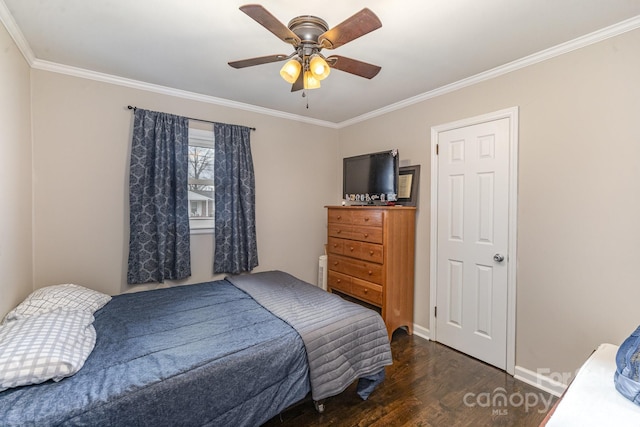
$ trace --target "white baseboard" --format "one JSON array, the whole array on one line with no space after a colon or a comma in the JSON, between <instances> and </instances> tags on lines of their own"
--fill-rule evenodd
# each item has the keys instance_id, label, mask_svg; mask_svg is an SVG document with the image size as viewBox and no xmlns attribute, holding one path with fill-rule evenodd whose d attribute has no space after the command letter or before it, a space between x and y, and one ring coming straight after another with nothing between
<instances>
[{"instance_id":1,"label":"white baseboard","mask_svg":"<svg viewBox=\"0 0 640 427\"><path fill-rule=\"evenodd\" d=\"M418 325L414 324L413 327L413 334L427 340L430 340L430 330L427 328L422 327Z\"/></svg>"},{"instance_id":2,"label":"white baseboard","mask_svg":"<svg viewBox=\"0 0 640 427\"><path fill-rule=\"evenodd\" d=\"M558 397L560 397L567 387L567 385L556 381L539 373L538 373L516 365L515 369L514 378L515 378Z\"/></svg>"}]
</instances>

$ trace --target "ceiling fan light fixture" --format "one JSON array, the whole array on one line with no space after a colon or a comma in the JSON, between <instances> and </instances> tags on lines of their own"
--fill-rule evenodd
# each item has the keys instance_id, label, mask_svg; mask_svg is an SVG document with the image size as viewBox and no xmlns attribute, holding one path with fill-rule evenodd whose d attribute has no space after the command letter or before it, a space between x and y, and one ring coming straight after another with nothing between
<instances>
[{"instance_id":1,"label":"ceiling fan light fixture","mask_svg":"<svg viewBox=\"0 0 640 427\"><path fill-rule=\"evenodd\" d=\"M320 81L315 77L311 71L305 71L304 74L303 79L304 85L304 89L313 89L320 88Z\"/></svg>"},{"instance_id":2,"label":"ceiling fan light fixture","mask_svg":"<svg viewBox=\"0 0 640 427\"><path fill-rule=\"evenodd\" d=\"M326 78L330 73L330 68L326 61L318 54L312 56L309 64L310 70L314 77L318 80L322 80Z\"/></svg>"},{"instance_id":3,"label":"ceiling fan light fixture","mask_svg":"<svg viewBox=\"0 0 640 427\"><path fill-rule=\"evenodd\" d=\"M301 71L301 64L298 59L294 58L286 62L282 68L281 67L280 73L281 77L287 82L291 84L295 83L298 78Z\"/></svg>"}]
</instances>

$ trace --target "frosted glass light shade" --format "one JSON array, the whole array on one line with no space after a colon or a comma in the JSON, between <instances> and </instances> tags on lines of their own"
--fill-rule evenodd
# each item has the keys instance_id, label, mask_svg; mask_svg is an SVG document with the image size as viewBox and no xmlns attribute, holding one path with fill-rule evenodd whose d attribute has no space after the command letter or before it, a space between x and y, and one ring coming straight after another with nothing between
<instances>
[{"instance_id":1,"label":"frosted glass light shade","mask_svg":"<svg viewBox=\"0 0 640 427\"><path fill-rule=\"evenodd\" d=\"M310 70L314 77L318 80L323 80L328 76L330 72L330 68L326 61L321 57L316 55L311 58L309 66Z\"/></svg>"},{"instance_id":2,"label":"frosted glass light shade","mask_svg":"<svg viewBox=\"0 0 640 427\"><path fill-rule=\"evenodd\" d=\"M283 79L292 85L297 80L301 70L301 65L299 61L295 59L290 59L292 60L287 61L281 69L280 74Z\"/></svg>"},{"instance_id":3,"label":"frosted glass light shade","mask_svg":"<svg viewBox=\"0 0 640 427\"><path fill-rule=\"evenodd\" d=\"M320 81L314 77L314 76L311 71L305 71L303 80L304 82L304 89L313 89L320 88Z\"/></svg>"}]
</instances>

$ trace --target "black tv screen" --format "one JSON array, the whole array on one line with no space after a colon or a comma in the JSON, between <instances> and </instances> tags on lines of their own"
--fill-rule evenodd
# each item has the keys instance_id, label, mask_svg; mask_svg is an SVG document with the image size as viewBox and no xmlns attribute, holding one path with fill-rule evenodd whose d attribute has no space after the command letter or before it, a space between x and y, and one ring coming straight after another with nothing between
<instances>
[{"instance_id":1,"label":"black tv screen","mask_svg":"<svg viewBox=\"0 0 640 427\"><path fill-rule=\"evenodd\" d=\"M343 159L343 195L348 202L364 204L382 204L397 200L399 162L398 149L380 152L348 157Z\"/></svg>"}]
</instances>

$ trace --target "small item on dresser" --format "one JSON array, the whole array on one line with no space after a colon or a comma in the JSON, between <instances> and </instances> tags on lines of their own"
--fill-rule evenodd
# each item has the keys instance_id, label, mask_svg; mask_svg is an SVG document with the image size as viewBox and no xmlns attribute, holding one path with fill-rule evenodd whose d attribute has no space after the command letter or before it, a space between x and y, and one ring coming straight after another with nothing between
<instances>
[{"instance_id":1,"label":"small item on dresser","mask_svg":"<svg viewBox=\"0 0 640 427\"><path fill-rule=\"evenodd\" d=\"M621 345L618 350L616 356L616 362L617 368L614 377L615 387L622 395L637 405L640 405L640 325Z\"/></svg>"}]
</instances>

